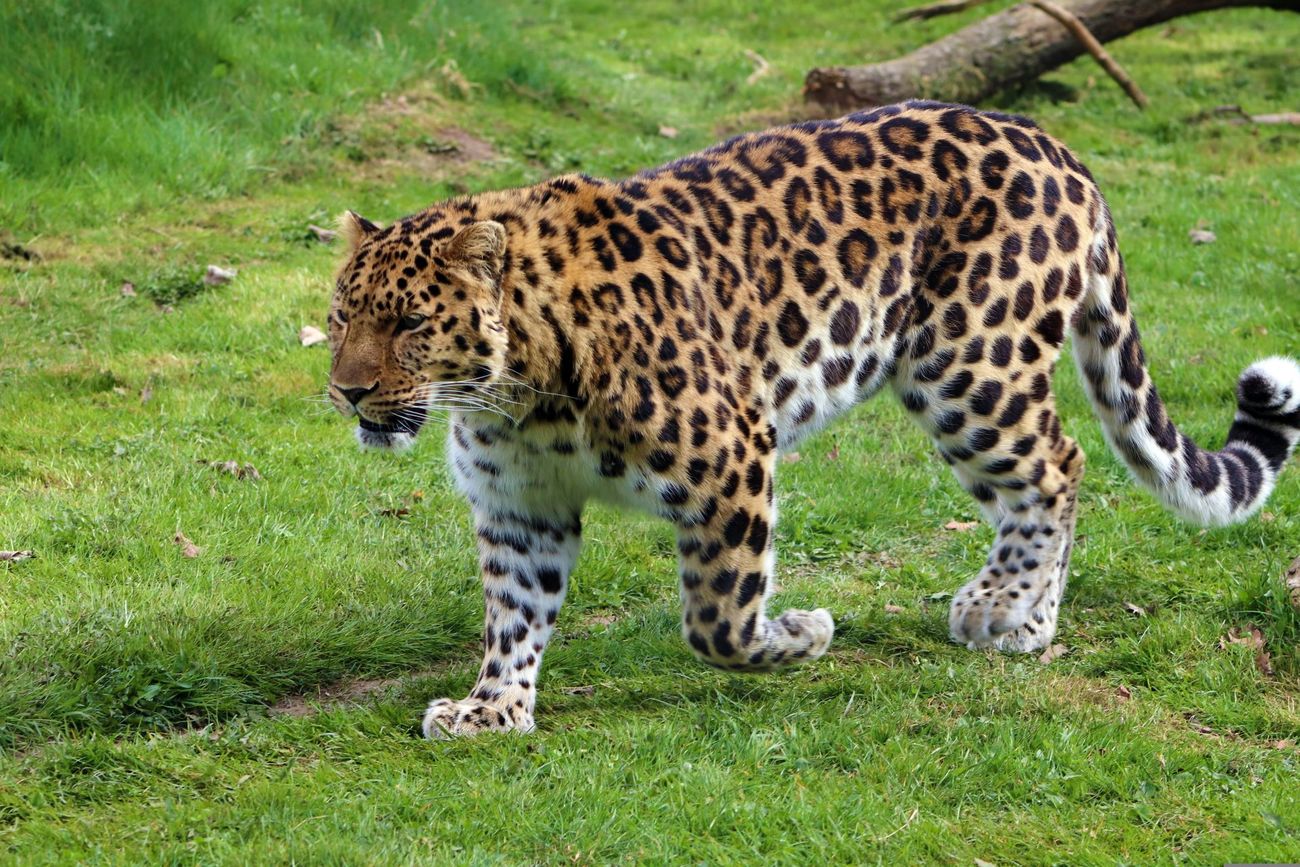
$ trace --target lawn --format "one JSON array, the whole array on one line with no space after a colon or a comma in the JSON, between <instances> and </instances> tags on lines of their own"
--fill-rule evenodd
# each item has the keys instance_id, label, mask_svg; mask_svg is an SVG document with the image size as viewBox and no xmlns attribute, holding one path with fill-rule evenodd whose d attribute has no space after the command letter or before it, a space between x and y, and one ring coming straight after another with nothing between
<instances>
[{"instance_id":1,"label":"lawn","mask_svg":"<svg viewBox=\"0 0 1300 867\"><path fill-rule=\"evenodd\" d=\"M322 323L339 251L310 234L347 206L386 221L456 193L532 182L567 169L618 177L749 129L804 116L798 90L807 67L888 58L977 18L979 13L892 27L893 4L789 2L767 13L733 0L680 4L416 2L16 2L0 11L0 548L35 552L0 569L0 860L18 863L661 863L1203 863L1300 859L1300 622L1279 576L1300 550L1300 474L1287 470L1264 514L1236 528L1206 532L1180 524L1134 486L1106 447L1069 364L1057 376L1065 425L1090 456L1056 660L970 652L947 642L947 597L982 565L993 530L945 528L978 517L975 507L891 397L883 397L802 446L781 468L777 607L830 608L839 628L829 654L811 666L765 677L724 675L699 665L679 637L674 540L666 524L602 508L588 510L585 548L542 680L535 734L430 744L417 737L426 700L465 692L477 670L481 604L468 510L451 489L437 426L401 457L358 453L349 426L321 402L329 353L298 344L302 325ZM1111 45L1153 102L1143 114L1088 60L989 104L1034 116L1089 164L1113 207L1153 376L1178 423L1205 445L1220 445L1233 413L1232 382L1251 359L1300 349L1300 132L1194 116L1230 102L1253 113L1293 111L1300 88L1300 16L1247 9L1186 18ZM238 270L225 286L197 279L208 263ZM772 66L751 84L751 50ZM1215 244L1189 243L1198 226L1216 233Z\"/></svg>"}]
</instances>

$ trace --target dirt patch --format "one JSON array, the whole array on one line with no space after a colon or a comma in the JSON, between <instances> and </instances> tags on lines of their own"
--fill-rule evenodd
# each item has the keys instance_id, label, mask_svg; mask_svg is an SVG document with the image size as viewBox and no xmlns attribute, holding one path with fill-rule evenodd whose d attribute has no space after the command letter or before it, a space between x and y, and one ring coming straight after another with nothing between
<instances>
[{"instance_id":1,"label":"dirt patch","mask_svg":"<svg viewBox=\"0 0 1300 867\"><path fill-rule=\"evenodd\" d=\"M1132 691L1128 686L1111 684L1095 679L1077 675L1061 674L1044 681L1053 700L1065 706L1080 708L1090 707L1113 711L1135 700Z\"/></svg>"},{"instance_id":2,"label":"dirt patch","mask_svg":"<svg viewBox=\"0 0 1300 867\"><path fill-rule=\"evenodd\" d=\"M498 156L491 144L460 128L450 126L436 128L432 133L421 137L411 144L398 145L396 152L366 161L363 171L369 177L382 180L413 174L426 178L444 177L459 169L496 160Z\"/></svg>"},{"instance_id":3,"label":"dirt patch","mask_svg":"<svg viewBox=\"0 0 1300 867\"><path fill-rule=\"evenodd\" d=\"M319 687L315 692L292 694L284 697L268 708L270 715L285 715L293 717L304 717L343 706L360 703L379 693L394 687L402 682L402 678L385 678L381 679L366 679L346 680Z\"/></svg>"},{"instance_id":4,"label":"dirt patch","mask_svg":"<svg viewBox=\"0 0 1300 867\"><path fill-rule=\"evenodd\" d=\"M491 144L462 129L455 127L445 127L437 132L444 140L456 146L455 154L457 161L484 162L498 159L498 154Z\"/></svg>"},{"instance_id":5,"label":"dirt patch","mask_svg":"<svg viewBox=\"0 0 1300 867\"><path fill-rule=\"evenodd\" d=\"M316 688L310 691L286 695L267 708L271 716L305 717L340 708L365 703L380 695L419 679L446 675L463 666L450 664L435 667L388 678L346 678Z\"/></svg>"},{"instance_id":6,"label":"dirt patch","mask_svg":"<svg viewBox=\"0 0 1300 867\"><path fill-rule=\"evenodd\" d=\"M497 160L500 156L491 143L452 122L454 110L431 84L423 84L406 93L384 97L357 114L337 120L327 131L326 139L352 168L370 178L381 181L412 174L428 177L446 176L451 171Z\"/></svg>"}]
</instances>

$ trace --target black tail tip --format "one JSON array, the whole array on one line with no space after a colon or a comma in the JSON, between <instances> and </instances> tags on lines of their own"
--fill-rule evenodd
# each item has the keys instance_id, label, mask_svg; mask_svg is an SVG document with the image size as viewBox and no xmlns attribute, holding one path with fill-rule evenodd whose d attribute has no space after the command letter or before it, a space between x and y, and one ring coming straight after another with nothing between
<instances>
[{"instance_id":1,"label":"black tail tip","mask_svg":"<svg viewBox=\"0 0 1300 867\"><path fill-rule=\"evenodd\" d=\"M1300 423L1300 368L1294 359L1282 356L1274 356L1254 363L1243 372L1237 384L1237 396L1240 409L1253 416L1271 418L1286 416L1297 416L1297 423Z\"/></svg>"}]
</instances>

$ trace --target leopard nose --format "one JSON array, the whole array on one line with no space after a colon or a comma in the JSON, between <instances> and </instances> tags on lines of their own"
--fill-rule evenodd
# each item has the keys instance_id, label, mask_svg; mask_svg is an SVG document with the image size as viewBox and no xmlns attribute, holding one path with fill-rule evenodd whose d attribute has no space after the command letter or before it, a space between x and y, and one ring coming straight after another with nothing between
<instances>
[{"instance_id":1,"label":"leopard nose","mask_svg":"<svg viewBox=\"0 0 1300 867\"><path fill-rule=\"evenodd\" d=\"M363 398L377 390L378 384L377 382L368 387L353 387L347 388L335 385L335 387L355 408Z\"/></svg>"}]
</instances>

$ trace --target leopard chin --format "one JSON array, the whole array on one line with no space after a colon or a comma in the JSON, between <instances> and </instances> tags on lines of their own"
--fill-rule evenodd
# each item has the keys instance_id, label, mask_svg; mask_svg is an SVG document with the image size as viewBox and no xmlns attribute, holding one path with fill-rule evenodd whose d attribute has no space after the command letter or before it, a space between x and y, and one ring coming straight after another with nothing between
<instances>
[{"instance_id":1,"label":"leopard chin","mask_svg":"<svg viewBox=\"0 0 1300 867\"><path fill-rule=\"evenodd\" d=\"M411 415L386 423L378 423L360 415L356 433L357 440L362 450L380 450L396 452L403 452L410 448L428 416L421 411L418 415Z\"/></svg>"}]
</instances>

